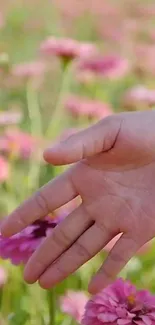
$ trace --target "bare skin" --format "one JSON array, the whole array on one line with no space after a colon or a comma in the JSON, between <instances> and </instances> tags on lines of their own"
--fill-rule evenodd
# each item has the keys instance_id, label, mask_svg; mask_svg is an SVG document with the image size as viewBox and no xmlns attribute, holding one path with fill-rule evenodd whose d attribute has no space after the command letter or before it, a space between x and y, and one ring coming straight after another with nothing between
<instances>
[{"instance_id":1,"label":"bare skin","mask_svg":"<svg viewBox=\"0 0 155 325\"><path fill-rule=\"evenodd\" d=\"M112 116L105 119L93 126L70 137L45 151L44 155L45 161L55 165L72 164L67 171L48 183L7 217L1 227L1 231L4 236L10 236L20 231L25 227L78 196L82 199L81 205L77 208L59 225L55 228L53 232L43 243L30 259L26 266L24 276L27 283L33 283L38 280L42 288L49 288L61 281L95 255L118 233L122 233L122 235L109 254L104 264L92 280L89 286L89 291L94 294L110 283L129 260L144 244L155 236L155 112L124 113Z\"/></svg>"}]
</instances>

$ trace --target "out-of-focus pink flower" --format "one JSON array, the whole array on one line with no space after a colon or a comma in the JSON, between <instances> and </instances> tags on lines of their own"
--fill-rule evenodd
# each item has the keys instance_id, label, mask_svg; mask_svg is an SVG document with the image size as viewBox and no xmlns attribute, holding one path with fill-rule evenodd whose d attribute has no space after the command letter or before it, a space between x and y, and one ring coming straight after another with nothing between
<instances>
[{"instance_id":1,"label":"out-of-focus pink flower","mask_svg":"<svg viewBox=\"0 0 155 325\"><path fill-rule=\"evenodd\" d=\"M80 83L84 85L89 85L94 84L97 79L97 78L96 74L95 74L90 71L83 70L79 69L81 70L78 69L76 72L76 80Z\"/></svg>"},{"instance_id":2,"label":"out-of-focus pink flower","mask_svg":"<svg viewBox=\"0 0 155 325\"><path fill-rule=\"evenodd\" d=\"M36 61L32 62L24 63L14 65L12 68L12 75L18 77L27 79L30 78L35 78L39 77L43 75L46 69L46 66L44 62Z\"/></svg>"},{"instance_id":3,"label":"out-of-focus pink flower","mask_svg":"<svg viewBox=\"0 0 155 325\"><path fill-rule=\"evenodd\" d=\"M103 103L99 101L87 99L88 98L83 98L75 96L71 96L66 102L65 106L69 113L70 113L74 116L86 116L92 118L98 118L100 119L113 114L112 110L108 104L107 103Z\"/></svg>"},{"instance_id":4,"label":"out-of-focus pink flower","mask_svg":"<svg viewBox=\"0 0 155 325\"><path fill-rule=\"evenodd\" d=\"M8 111L0 111L0 126L5 126L11 124L9 125L13 124L17 124L21 122L23 115L21 111L10 110Z\"/></svg>"},{"instance_id":5,"label":"out-of-focus pink flower","mask_svg":"<svg viewBox=\"0 0 155 325\"><path fill-rule=\"evenodd\" d=\"M82 322L83 325L100 325L104 324L119 325L150 325L155 323L155 297L150 292L146 290L142 290L138 291L129 281L124 281L121 279L117 279L114 283L103 290L98 294L93 297L86 305L85 312Z\"/></svg>"},{"instance_id":6,"label":"out-of-focus pink flower","mask_svg":"<svg viewBox=\"0 0 155 325\"><path fill-rule=\"evenodd\" d=\"M155 45L142 44L138 44L135 48L134 50L135 64L135 71L138 72L145 74L147 74L150 76L155 75L155 59L154 61L155 53Z\"/></svg>"},{"instance_id":7,"label":"out-of-focus pink flower","mask_svg":"<svg viewBox=\"0 0 155 325\"><path fill-rule=\"evenodd\" d=\"M8 277L7 271L2 267L0 265L0 287L1 287L6 284Z\"/></svg>"},{"instance_id":8,"label":"out-of-focus pink flower","mask_svg":"<svg viewBox=\"0 0 155 325\"><path fill-rule=\"evenodd\" d=\"M127 74L127 73L129 70L129 64L128 60L117 56L106 56L104 57L95 57L89 58L80 63L79 68L80 70L85 71L89 71L93 73L101 76L106 78L115 79L122 77Z\"/></svg>"},{"instance_id":9,"label":"out-of-focus pink flower","mask_svg":"<svg viewBox=\"0 0 155 325\"><path fill-rule=\"evenodd\" d=\"M155 7L154 3L150 4L148 3L146 4L141 4L141 5L137 7L137 12L141 18L142 18L142 17L146 19L150 18L151 20L152 16L154 19L155 11Z\"/></svg>"},{"instance_id":10,"label":"out-of-focus pink flower","mask_svg":"<svg viewBox=\"0 0 155 325\"><path fill-rule=\"evenodd\" d=\"M123 105L126 109L130 109L130 110L138 108L139 109L143 109L149 108L155 105L155 90L152 90L140 85L138 85L128 90L124 95L122 101Z\"/></svg>"},{"instance_id":11,"label":"out-of-focus pink flower","mask_svg":"<svg viewBox=\"0 0 155 325\"><path fill-rule=\"evenodd\" d=\"M3 182L8 179L9 175L9 165L7 161L1 156L0 157L0 183Z\"/></svg>"},{"instance_id":12,"label":"out-of-focus pink flower","mask_svg":"<svg viewBox=\"0 0 155 325\"><path fill-rule=\"evenodd\" d=\"M24 159L28 159L37 147L37 140L33 138L30 134L24 132L18 129L14 129L8 128L0 139L0 151L5 153L7 154L11 154L14 156L20 157L20 158Z\"/></svg>"},{"instance_id":13,"label":"out-of-focus pink flower","mask_svg":"<svg viewBox=\"0 0 155 325\"><path fill-rule=\"evenodd\" d=\"M17 265L23 263L25 264L31 256L32 254L37 248L41 243L56 226L62 219L62 217L58 217L54 219L49 217L47 217L43 220L38 220L31 225L29 226L19 233L9 238L3 238L0 234L0 257L3 259L10 259L12 263L12 264Z\"/></svg>"},{"instance_id":14,"label":"out-of-focus pink flower","mask_svg":"<svg viewBox=\"0 0 155 325\"><path fill-rule=\"evenodd\" d=\"M114 246L121 236L121 234L119 234L113 238L104 248L105 251L109 252ZM147 252L148 252L151 247L151 242L149 242L143 246L137 253L138 255L145 254Z\"/></svg>"},{"instance_id":15,"label":"out-of-focus pink flower","mask_svg":"<svg viewBox=\"0 0 155 325\"><path fill-rule=\"evenodd\" d=\"M78 322L80 322L84 313L84 311L86 304L88 301L88 297L85 293L81 291L77 292L72 291L68 291L60 300L60 305L62 312L63 312L69 315Z\"/></svg>"},{"instance_id":16,"label":"out-of-focus pink flower","mask_svg":"<svg viewBox=\"0 0 155 325\"><path fill-rule=\"evenodd\" d=\"M49 37L48 39L42 42L40 49L41 53L42 53L49 56L50 55L54 55L59 57L68 61L81 57L86 57L90 56L95 53L96 53L96 46L90 43L81 43L76 40L70 39L61 39L53 37Z\"/></svg>"}]
</instances>

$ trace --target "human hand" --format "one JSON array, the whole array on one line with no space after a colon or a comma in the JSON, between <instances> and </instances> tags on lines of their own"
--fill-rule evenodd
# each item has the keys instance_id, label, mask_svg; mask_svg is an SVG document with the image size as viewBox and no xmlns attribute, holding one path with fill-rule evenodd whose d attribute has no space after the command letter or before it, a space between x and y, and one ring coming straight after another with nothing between
<instances>
[{"instance_id":1,"label":"human hand","mask_svg":"<svg viewBox=\"0 0 155 325\"><path fill-rule=\"evenodd\" d=\"M108 285L140 247L155 236L155 156L155 112L150 112L123 113L106 118L89 128L71 136L66 140L59 143L52 148L45 151L44 156L46 161L55 165L60 165L74 163L68 170L47 184L19 207L5 219L1 227L2 235L9 236L15 234L36 220L45 216L77 196L81 196L82 204L72 212L55 228L51 234L36 251L30 259L25 269L25 280L31 284L39 279L40 285L44 288L49 288L62 280L96 254L117 234L122 233L122 235L113 248L98 273L92 280L88 290L93 293Z\"/></svg>"}]
</instances>

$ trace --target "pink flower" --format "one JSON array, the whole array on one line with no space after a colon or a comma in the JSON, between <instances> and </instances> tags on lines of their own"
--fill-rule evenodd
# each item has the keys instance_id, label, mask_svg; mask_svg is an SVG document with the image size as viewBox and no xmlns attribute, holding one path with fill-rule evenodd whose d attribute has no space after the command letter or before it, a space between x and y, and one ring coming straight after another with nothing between
<instances>
[{"instance_id":1,"label":"pink flower","mask_svg":"<svg viewBox=\"0 0 155 325\"><path fill-rule=\"evenodd\" d=\"M7 161L1 156L0 157L0 183L3 182L8 179L9 175L9 165Z\"/></svg>"},{"instance_id":2,"label":"pink flower","mask_svg":"<svg viewBox=\"0 0 155 325\"><path fill-rule=\"evenodd\" d=\"M59 57L68 61L81 57L86 57L91 55L95 53L96 52L96 48L93 44L89 43L81 43L76 40L70 39L64 39L53 37L49 37L49 38L42 42L40 49L43 54L50 55L54 55Z\"/></svg>"},{"instance_id":3,"label":"pink flower","mask_svg":"<svg viewBox=\"0 0 155 325\"><path fill-rule=\"evenodd\" d=\"M98 75L112 79L116 79L121 77L125 75L129 70L129 63L127 60L120 57L114 56L106 56L104 57L95 57L85 60L82 62L80 64L79 69L83 71L89 71L97 75Z\"/></svg>"},{"instance_id":4,"label":"pink flower","mask_svg":"<svg viewBox=\"0 0 155 325\"><path fill-rule=\"evenodd\" d=\"M121 279L117 279L114 283L103 290L101 292L90 299L86 306L84 316L82 322L83 325L100 325L104 324L119 325L150 325L155 323L155 296L154 296L146 290L137 291L135 287L128 281L124 281Z\"/></svg>"},{"instance_id":5,"label":"pink flower","mask_svg":"<svg viewBox=\"0 0 155 325\"><path fill-rule=\"evenodd\" d=\"M21 122L23 115L22 117L22 112L20 111L10 110L8 111L0 111L0 126L4 126L10 124L16 124Z\"/></svg>"},{"instance_id":6,"label":"pink flower","mask_svg":"<svg viewBox=\"0 0 155 325\"><path fill-rule=\"evenodd\" d=\"M155 12L155 7L154 3L150 4L148 2L145 6L145 4L143 4L137 8L139 16L142 18L142 17L146 19L150 18L148 19L154 18Z\"/></svg>"},{"instance_id":7,"label":"pink flower","mask_svg":"<svg viewBox=\"0 0 155 325\"><path fill-rule=\"evenodd\" d=\"M81 291L77 292L72 291L68 291L60 300L60 305L62 312L63 312L69 315L73 318L78 322L80 322L84 313L84 311L86 304L88 301L88 297L85 293Z\"/></svg>"},{"instance_id":8,"label":"pink flower","mask_svg":"<svg viewBox=\"0 0 155 325\"><path fill-rule=\"evenodd\" d=\"M7 271L2 267L0 267L0 286L1 288L4 284L5 286L6 281L7 283L8 276Z\"/></svg>"},{"instance_id":9,"label":"pink flower","mask_svg":"<svg viewBox=\"0 0 155 325\"><path fill-rule=\"evenodd\" d=\"M47 217L43 220L38 220L19 233L9 238L3 238L0 234L0 257L3 259L10 259L12 263L12 264L17 265L23 263L25 264L31 256L32 254L41 243L56 226L61 220L63 218L59 217L55 219L48 217Z\"/></svg>"},{"instance_id":10,"label":"pink flower","mask_svg":"<svg viewBox=\"0 0 155 325\"><path fill-rule=\"evenodd\" d=\"M155 45L145 44L140 44L135 47L135 54L134 52L135 60L135 71L141 74L142 73L147 74L152 76L153 75L154 77L155 71L155 62L154 58L155 54Z\"/></svg>"},{"instance_id":11,"label":"pink flower","mask_svg":"<svg viewBox=\"0 0 155 325\"><path fill-rule=\"evenodd\" d=\"M155 90L148 89L145 87L140 85L130 89L125 93L122 102L123 100L123 105L128 109L134 109L138 108L140 109L150 107L154 105L155 105Z\"/></svg>"},{"instance_id":12,"label":"pink flower","mask_svg":"<svg viewBox=\"0 0 155 325\"><path fill-rule=\"evenodd\" d=\"M35 61L33 62L23 63L14 65L12 69L12 75L17 77L28 78L39 77L43 75L45 71L45 63L39 61Z\"/></svg>"},{"instance_id":13,"label":"pink flower","mask_svg":"<svg viewBox=\"0 0 155 325\"><path fill-rule=\"evenodd\" d=\"M96 75L94 75L94 73L90 71L82 70L78 71L80 70L76 71L76 78L78 82L84 85L89 85L94 84L95 81L96 83Z\"/></svg>"},{"instance_id":14,"label":"pink flower","mask_svg":"<svg viewBox=\"0 0 155 325\"><path fill-rule=\"evenodd\" d=\"M0 150L5 153L7 154L11 154L20 158L24 159L28 159L36 148L37 140L33 138L30 134L24 132L19 129L12 129L10 128L6 130L4 135L0 138Z\"/></svg>"},{"instance_id":15,"label":"pink flower","mask_svg":"<svg viewBox=\"0 0 155 325\"><path fill-rule=\"evenodd\" d=\"M112 110L108 104L107 103L103 103L99 101L87 99L88 98L83 98L75 96L71 96L66 102L66 108L70 114L71 113L74 116L86 116L92 118L98 118L100 119L110 115L112 115Z\"/></svg>"}]
</instances>

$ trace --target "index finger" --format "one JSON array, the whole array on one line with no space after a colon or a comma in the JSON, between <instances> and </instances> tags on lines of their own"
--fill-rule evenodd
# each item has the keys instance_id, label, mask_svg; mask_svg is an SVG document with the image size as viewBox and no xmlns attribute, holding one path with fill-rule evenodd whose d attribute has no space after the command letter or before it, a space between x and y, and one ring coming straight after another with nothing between
<instances>
[{"instance_id":1,"label":"index finger","mask_svg":"<svg viewBox=\"0 0 155 325\"><path fill-rule=\"evenodd\" d=\"M65 172L61 175L52 180L41 188L31 197L23 203L14 211L6 218L4 220L1 225L1 234L6 237L11 236L19 232L35 221L44 217L48 214L61 206L65 204L77 196L77 193L72 183L71 176L72 172L72 168L71 168Z\"/></svg>"}]
</instances>

